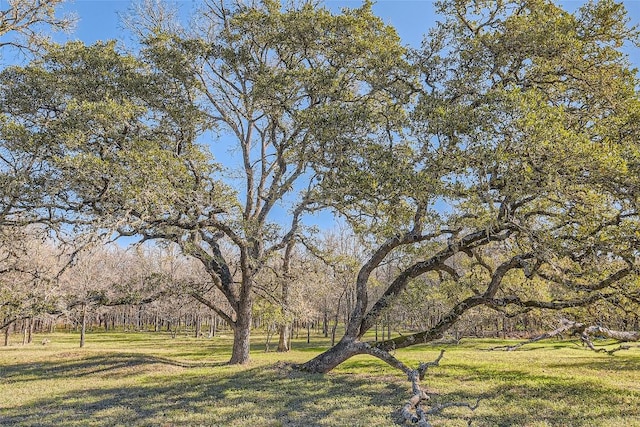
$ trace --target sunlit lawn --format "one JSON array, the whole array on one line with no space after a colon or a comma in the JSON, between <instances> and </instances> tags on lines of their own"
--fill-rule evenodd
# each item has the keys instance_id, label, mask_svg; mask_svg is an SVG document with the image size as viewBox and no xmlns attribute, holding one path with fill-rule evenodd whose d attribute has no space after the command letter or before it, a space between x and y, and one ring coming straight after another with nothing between
<instances>
[{"instance_id":1,"label":"sunlit lawn","mask_svg":"<svg viewBox=\"0 0 640 427\"><path fill-rule=\"evenodd\" d=\"M49 343L41 346L42 336L37 336L33 344L23 346L14 341L9 347L0 347L0 426L389 426L399 422L397 411L409 397L410 385L402 374L369 357L354 358L328 375L312 375L295 372L279 361L302 363L329 345L326 339L314 335L311 344L295 339L292 351L286 354L264 353L264 337L256 335L250 366L241 367L224 365L230 354L230 335L210 339L179 336L174 339L163 333L93 333L88 335L86 348L78 349L78 335L73 333L48 334ZM473 403L482 398L478 410L450 409L432 419L433 426L466 426L470 418L473 426L640 426L640 349L636 347L612 356L583 349L574 342L550 342L532 345L515 352L485 351L503 342L468 340L458 345L421 346L397 352L396 356L411 364L435 359L441 347L448 349L440 366L431 370L424 384L432 394L432 402L463 401Z\"/></svg>"}]
</instances>

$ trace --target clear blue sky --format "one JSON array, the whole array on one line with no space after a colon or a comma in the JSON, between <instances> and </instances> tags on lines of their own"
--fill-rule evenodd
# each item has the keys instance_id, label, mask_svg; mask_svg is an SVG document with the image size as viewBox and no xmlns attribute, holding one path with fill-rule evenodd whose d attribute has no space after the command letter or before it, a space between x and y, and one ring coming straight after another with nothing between
<instances>
[{"instance_id":1,"label":"clear blue sky","mask_svg":"<svg viewBox=\"0 0 640 427\"><path fill-rule=\"evenodd\" d=\"M61 10L76 13L79 19L76 29L68 38L73 39L80 39L87 43L114 38L118 39L123 36L123 32L118 14L126 12L131 2L130 0L75 0L66 4ZM422 40L422 36L434 22L434 12L433 1L427 0L381 0L374 7L375 12L388 23L394 25L405 43L417 45ZM357 7L363 3L357 0L329 0L324 3L336 11L343 7ZM175 2L182 9L187 11L197 6L199 0L179 0Z\"/></svg>"}]
</instances>

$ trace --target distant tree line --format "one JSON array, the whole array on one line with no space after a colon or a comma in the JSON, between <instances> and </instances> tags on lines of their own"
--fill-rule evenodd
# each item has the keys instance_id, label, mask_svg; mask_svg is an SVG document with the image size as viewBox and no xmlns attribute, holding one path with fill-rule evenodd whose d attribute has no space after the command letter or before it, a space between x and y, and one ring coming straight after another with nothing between
<instances>
[{"instance_id":1,"label":"distant tree line","mask_svg":"<svg viewBox=\"0 0 640 427\"><path fill-rule=\"evenodd\" d=\"M4 344L8 345L10 335L24 344L32 342L33 333L45 333L60 330L81 332L81 346L86 341L84 332L113 331L148 331L213 338L220 332L227 333L233 332L217 314L193 298L190 293L196 288L202 290L208 284L199 281L206 276L199 264L181 254L176 247L139 247L123 248L116 245L99 246L73 254L73 260L48 238L39 234L42 230L35 229L31 233L22 237L21 244L29 243L29 250L13 261L12 269L3 272L1 289L4 300L1 311ZM358 250L355 236L344 229L325 233L324 239L316 244L313 252L301 250L293 259L290 270L299 272L300 278L290 281L287 308L278 297L279 286L268 277L262 282L252 315L252 328L265 335L267 348L277 349L272 340L285 324L296 338L310 334L331 337L333 343L349 321L355 299L353 283L355 271L341 270L345 265L358 265L353 255L364 251L363 247ZM377 342L396 336L435 327L451 309L450 296L434 292L427 297L416 297L426 287L438 287L437 283L424 283L416 281L402 298L387 311L373 327L371 338ZM504 313L497 316L493 310L480 308L469 313L450 330L446 339L455 341L465 337L525 338L555 328L558 319L539 310L511 315ZM640 317L634 309L609 303L592 304L572 314L581 322L607 325L614 330L640 330ZM375 279L382 283L398 266L388 265ZM211 289L208 298L222 302L224 297ZM34 265L34 253L40 262ZM317 252L324 247L322 256Z\"/></svg>"}]
</instances>

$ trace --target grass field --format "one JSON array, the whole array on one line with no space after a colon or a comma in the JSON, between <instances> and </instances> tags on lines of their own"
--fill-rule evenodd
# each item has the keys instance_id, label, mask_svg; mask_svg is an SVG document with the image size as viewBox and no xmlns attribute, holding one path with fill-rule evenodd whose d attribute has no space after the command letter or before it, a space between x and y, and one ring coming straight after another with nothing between
<instances>
[{"instance_id":1,"label":"grass field","mask_svg":"<svg viewBox=\"0 0 640 427\"><path fill-rule=\"evenodd\" d=\"M311 344L294 341L292 351L286 354L264 353L260 335L255 338L251 365L242 367L224 365L230 354L231 337L195 338L157 333L93 333L88 335L86 348L78 348L78 334L57 333L45 336L51 341L46 345L40 345L43 336L37 336L33 344L23 346L16 343L0 348L0 426L394 426L398 421L398 410L410 396L410 385L404 376L371 357L355 357L328 375L311 375L292 371L281 362L302 362L314 356L329 344L317 336ZM472 403L483 398L477 411L453 408L432 419L433 426L466 426L470 418L474 426L640 426L640 351L638 347L611 356L585 350L573 342L553 342L532 345L515 352L485 351L503 341L469 340L455 346L422 346L396 352L396 356L409 363L434 360L441 348L448 349L440 366L430 370L424 384L432 394L432 402L465 401Z\"/></svg>"}]
</instances>

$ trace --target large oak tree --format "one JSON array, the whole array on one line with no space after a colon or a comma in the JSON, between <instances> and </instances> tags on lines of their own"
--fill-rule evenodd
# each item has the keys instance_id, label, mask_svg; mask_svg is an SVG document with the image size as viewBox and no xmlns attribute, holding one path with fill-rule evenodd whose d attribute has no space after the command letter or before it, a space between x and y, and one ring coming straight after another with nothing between
<instances>
[{"instance_id":1,"label":"large oak tree","mask_svg":"<svg viewBox=\"0 0 640 427\"><path fill-rule=\"evenodd\" d=\"M19 149L30 150L32 145L46 147L48 208L80 228L86 226L145 239L162 239L179 245L184 253L200 260L211 277L211 287L224 295L232 311L218 305L201 287L194 289L193 297L210 307L235 330L231 364L248 362L254 286L259 273L276 253L290 251L302 229L302 216L323 206L315 192L323 173L312 165L326 152L339 152L345 141L366 138L402 117L402 103L412 91L404 84L410 71L395 31L373 15L370 4L335 15L306 1L284 8L276 1L252 2L204 1L198 19L188 31L166 20L171 14L149 12L142 30L140 59L120 53L114 42L87 47L77 42L51 48L45 59L26 67L4 70L2 80L6 86L0 99L8 112L9 140L19 142ZM214 159L200 143L211 144L219 155Z\"/></svg>"},{"instance_id":2,"label":"large oak tree","mask_svg":"<svg viewBox=\"0 0 640 427\"><path fill-rule=\"evenodd\" d=\"M440 1L439 8L445 18L426 38L422 49L412 53L425 85L411 116L411 129L405 136L349 145L350 156L333 153L331 180L322 182L327 194L335 198L333 206L377 243L359 272L356 283L357 303L342 339L335 346L301 366L312 372L326 372L356 354L373 355L410 374L414 371L392 356L392 350L438 339L463 316L478 306L485 306L511 314L534 309L558 310L586 305L597 301L630 298L637 294L638 240L638 147L640 103L636 75L621 48L637 39L635 30L628 27L623 5L608 1L588 3L573 14L546 0L521 0L504 2ZM421 277L425 296L436 286L452 288L450 308L433 327L380 342L367 342L365 335L414 280ZM389 279L382 297L371 300L371 276L390 256L405 251L412 261Z\"/></svg>"}]
</instances>

